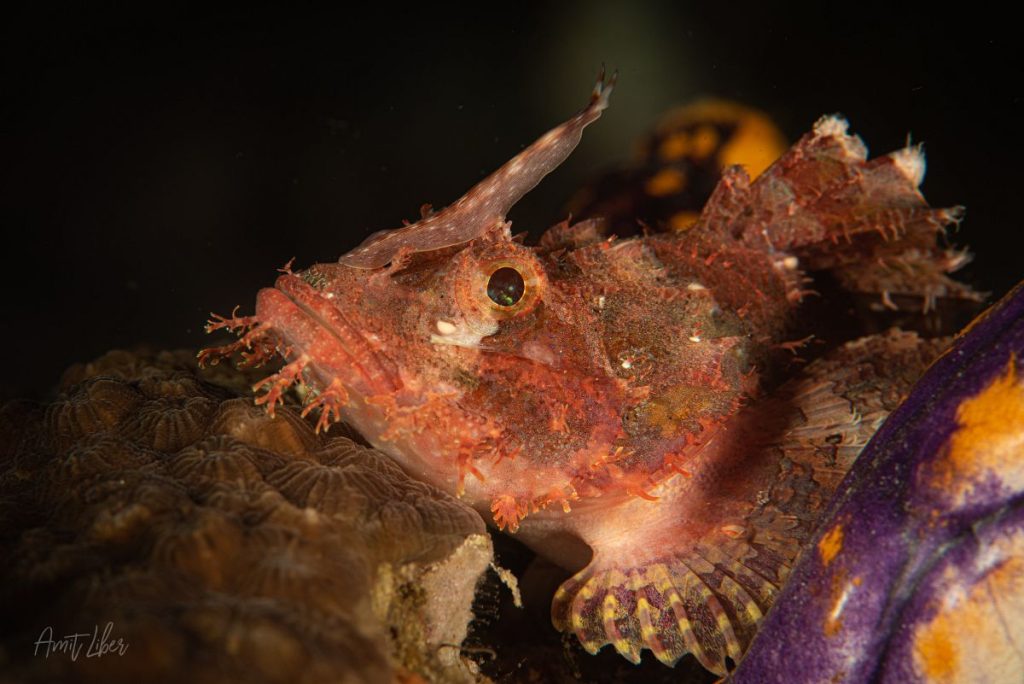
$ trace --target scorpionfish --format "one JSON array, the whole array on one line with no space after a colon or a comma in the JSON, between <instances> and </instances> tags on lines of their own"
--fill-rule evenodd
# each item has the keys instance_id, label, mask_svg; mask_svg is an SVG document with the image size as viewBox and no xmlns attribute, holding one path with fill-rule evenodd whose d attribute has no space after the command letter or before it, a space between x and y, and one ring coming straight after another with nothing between
<instances>
[{"instance_id":1,"label":"scorpionfish","mask_svg":"<svg viewBox=\"0 0 1024 684\"><path fill-rule=\"evenodd\" d=\"M459 495L497 526L575 574L560 587L553 600L552 621L593 653L607 643L635 663L645 648L669 667L690 652L709 670L724 674L740 659L830 496L857 453L944 344L896 330L848 343L787 375L785 358L800 345L787 337L815 274L826 273L843 288L877 295L892 308L894 294L912 295L929 308L937 297L976 297L947 275L968 258L939 239L962 210L929 207L918 190L924 171L923 151L915 145L869 161L864 145L838 116L827 117L753 180L739 165L726 169L703 210L696 219L620 240L609 234L600 217L554 225L531 247L512 234L506 212L572 152L586 126L601 117L615 81L601 76L585 109L541 137L451 205L404 227L377 233L334 263L321 263L297 272L286 266L273 287L259 291L254 316L214 317L206 329L236 331L236 342L199 352L202 363L239 353L248 366L283 356L282 368L253 387L270 412L294 383L321 430L342 419L416 477Z\"/></svg>"}]
</instances>

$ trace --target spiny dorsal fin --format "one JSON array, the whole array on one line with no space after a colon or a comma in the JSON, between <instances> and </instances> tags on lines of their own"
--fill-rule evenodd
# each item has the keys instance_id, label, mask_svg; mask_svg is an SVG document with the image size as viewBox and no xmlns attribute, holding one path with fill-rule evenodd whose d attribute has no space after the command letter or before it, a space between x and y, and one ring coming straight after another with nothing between
<instances>
[{"instance_id":1,"label":"spiny dorsal fin","mask_svg":"<svg viewBox=\"0 0 1024 684\"><path fill-rule=\"evenodd\" d=\"M340 258L338 263L355 268L372 269L383 267L402 250L412 253L434 250L461 244L476 238L504 220L509 209L567 158L580 141L583 129L598 118L607 105L616 80L616 74L606 81L602 70L587 106L573 117L545 134L450 206L415 223L398 229L381 231L372 235L359 247Z\"/></svg>"}]
</instances>

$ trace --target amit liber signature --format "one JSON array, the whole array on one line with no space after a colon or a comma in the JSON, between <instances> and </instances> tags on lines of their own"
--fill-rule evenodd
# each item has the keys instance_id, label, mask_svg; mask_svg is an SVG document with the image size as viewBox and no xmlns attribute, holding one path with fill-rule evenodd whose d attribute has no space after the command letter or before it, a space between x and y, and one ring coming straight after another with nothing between
<instances>
[{"instance_id":1,"label":"amit liber signature","mask_svg":"<svg viewBox=\"0 0 1024 684\"><path fill-rule=\"evenodd\" d=\"M112 654L123 655L130 645L122 638L112 639L111 634L113 627L113 622L109 620L104 627L101 634L99 625L95 625L92 633L71 633L55 639L53 635L53 629L50 625L44 628L35 643L34 657L43 654L46 659L52 654L61 654L68 655L74 662L81 654L83 649L88 644L85 654L86 658L99 657ZM87 642L86 637L92 637Z\"/></svg>"}]
</instances>

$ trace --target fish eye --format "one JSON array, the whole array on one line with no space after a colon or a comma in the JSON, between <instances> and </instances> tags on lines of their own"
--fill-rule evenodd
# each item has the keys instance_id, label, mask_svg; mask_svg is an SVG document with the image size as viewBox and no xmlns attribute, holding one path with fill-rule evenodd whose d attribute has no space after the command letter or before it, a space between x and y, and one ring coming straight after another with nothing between
<instances>
[{"instance_id":1,"label":"fish eye","mask_svg":"<svg viewBox=\"0 0 1024 684\"><path fill-rule=\"evenodd\" d=\"M496 304L503 307L511 307L519 303L525 294L526 286L524 279L518 270L507 266L503 266L492 273L488 279L486 291L489 298Z\"/></svg>"},{"instance_id":2,"label":"fish eye","mask_svg":"<svg viewBox=\"0 0 1024 684\"><path fill-rule=\"evenodd\" d=\"M461 260L454 274L454 291L457 304L463 316L476 317L488 322L516 319L530 314L542 300L547 281L546 274L539 260L520 246L491 245Z\"/></svg>"}]
</instances>

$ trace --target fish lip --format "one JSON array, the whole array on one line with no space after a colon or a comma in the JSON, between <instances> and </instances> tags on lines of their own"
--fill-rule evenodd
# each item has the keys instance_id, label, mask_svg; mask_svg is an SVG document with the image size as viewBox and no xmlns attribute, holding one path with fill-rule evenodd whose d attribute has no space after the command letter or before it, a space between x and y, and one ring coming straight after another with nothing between
<instances>
[{"instance_id":1,"label":"fish lip","mask_svg":"<svg viewBox=\"0 0 1024 684\"><path fill-rule=\"evenodd\" d=\"M362 333L346 317L344 313L336 304L295 274L285 274L278 278L273 289L283 294L298 313L311 323L329 334L335 344L333 351L341 355L348 371L356 371L340 378L347 387L367 396L395 392L401 386L389 357L374 348ZM324 370L324 359L319 359L314 355L311 360L318 370ZM357 378L364 387L360 387L354 383ZM334 374L341 369L331 368ZM318 306L324 307L324 311L317 310ZM326 378L327 385L332 378Z\"/></svg>"}]
</instances>

